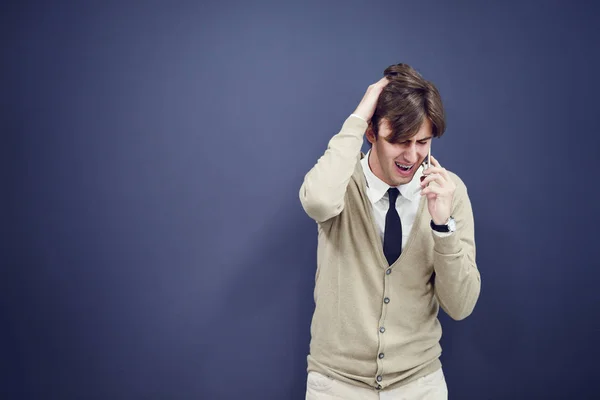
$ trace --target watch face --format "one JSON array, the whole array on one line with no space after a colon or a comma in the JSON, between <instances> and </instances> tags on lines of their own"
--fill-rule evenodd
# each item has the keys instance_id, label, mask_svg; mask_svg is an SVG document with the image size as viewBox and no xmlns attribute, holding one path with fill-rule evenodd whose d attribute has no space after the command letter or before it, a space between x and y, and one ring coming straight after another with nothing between
<instances>
[{"instance_id":1,"label":"watch face","mask_svg":"<svg viewBox=\"0 0 600 400\"><path fill-rule=\"evenodd\" d=\"M447 224L450 232L454 232L456 229L456 225L455 221L451 216Z\"/></svg>"}]
</instances>

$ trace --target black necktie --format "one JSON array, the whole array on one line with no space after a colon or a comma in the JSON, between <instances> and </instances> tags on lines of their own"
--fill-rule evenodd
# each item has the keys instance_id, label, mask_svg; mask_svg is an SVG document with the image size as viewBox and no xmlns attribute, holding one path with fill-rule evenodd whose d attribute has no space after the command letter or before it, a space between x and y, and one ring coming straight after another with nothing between
<instances>
[{"instance_id":1,"label":"black necktie","mask_svg":"<svg viewBox=\"0 0 600 400\"><path fill-rule=\"evenodd\" d=\"M389 201L389 208L387 212L386 217L384 236L384 243L383 247L384 253L389 265L393 264L397 260L401 253L402 239L402 231L401 222L395 206L399 191L396 187L388 189Z\"/></svg>"}]
</instances>

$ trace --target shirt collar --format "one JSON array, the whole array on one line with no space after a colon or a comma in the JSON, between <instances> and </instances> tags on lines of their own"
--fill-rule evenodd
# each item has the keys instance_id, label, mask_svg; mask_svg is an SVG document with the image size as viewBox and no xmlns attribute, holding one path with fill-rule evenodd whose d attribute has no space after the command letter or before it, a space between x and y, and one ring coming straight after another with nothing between
<instances>
[{"instance_id":1,"label":"shirt collar","mask_svg":"<svg viewBox=\"0 0 600 400\"><path fill-rule=\"evenodd\" d=\"M377 177L370 168L368 161L370 153L370 149L365 156L360 160L367 184L367 195L373 204L377 203L387 192L390 186ZM411 201L417 201L420 197L420 178L422 175L423 167L420 165L412 179L409 183L397 186L402 196Z\"/></svg>"}]
</instances>

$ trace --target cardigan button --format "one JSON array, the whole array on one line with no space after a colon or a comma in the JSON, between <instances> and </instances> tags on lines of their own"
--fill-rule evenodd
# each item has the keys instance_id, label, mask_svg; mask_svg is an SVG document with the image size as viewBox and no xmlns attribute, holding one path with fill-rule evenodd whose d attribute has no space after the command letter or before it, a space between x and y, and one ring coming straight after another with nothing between
<instances>
[{"instance_id":1,"label":"cardigan button","mask_svg":"<svg viewBox=\"0 0 600 400\"><path fill-rule=\"evenodd\" d=\"M386 273L387 275L391 274L392 270L393 269L389 268L386 270Z\"/></svg>"}]
</instances>

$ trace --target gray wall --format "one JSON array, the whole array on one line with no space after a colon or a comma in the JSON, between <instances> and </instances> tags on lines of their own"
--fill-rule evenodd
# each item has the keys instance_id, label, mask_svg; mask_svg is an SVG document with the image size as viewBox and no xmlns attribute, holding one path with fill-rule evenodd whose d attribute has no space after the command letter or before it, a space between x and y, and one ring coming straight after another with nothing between
<instances>
[{"instance_id":1,"label":"gray wall","mask_svg":"<svg viewBox=\"0 0 600 400\"><path fill-rule=\"evenodd\" d=\"M14 399L303 399L315 266L316 226L303 212L297 194L303 177L362 97L367 86L380 78L385 66L406 61L439 86L447 109L447 135L433 143L433 152L447 168L459 174L467 184L474 209L482 294L472 317L458 323L441 314L444 330L442 358L452 399L591 398L600 388L597 377L600 267L596 253L600 222L597 172L599 61L598 7L589 2L447 2L212 2L25 2L1 5L2 81L2 264L0 275L0 398Z\"/></svg>"}]
</instances>

